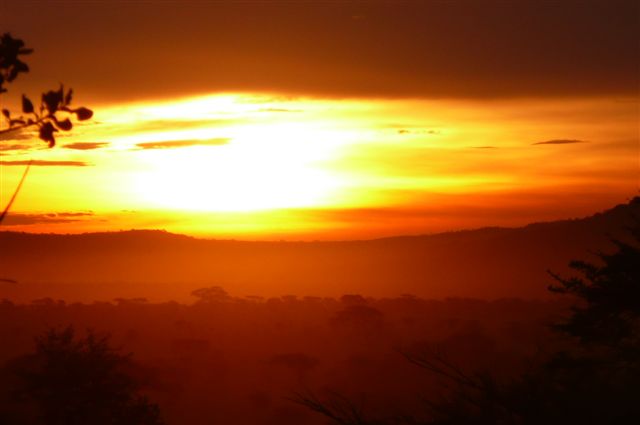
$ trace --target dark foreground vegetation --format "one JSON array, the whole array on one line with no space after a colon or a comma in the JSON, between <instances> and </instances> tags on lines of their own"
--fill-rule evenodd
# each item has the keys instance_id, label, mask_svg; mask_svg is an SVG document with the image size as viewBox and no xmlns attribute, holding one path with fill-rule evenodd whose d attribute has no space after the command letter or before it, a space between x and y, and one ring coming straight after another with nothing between
<instances>
[{"instance_id":1,"label":"dark foreground vegetation","mask_svg":"<svg viewBox=\"0 0 640 425\"><path fill-rule=\"evenodd\" d=\"M125 369L136 383L135 397L144 395L159 406L167 424L322 424L325 419L290 401L296 391L312 390L321 395L337 392L355 401L370 412L383 414L421 409L420 395L435 397L440 391L440 379L413 366L401 353L436 345L454 361L471 370L491 369L494 373L507 376L526 369L532 353L549 351L554 337L547 327L567 311L567 304L561 301L548 302L507 299L490 302L472 299L424 300L408 296L392 299L370 299L348 294L340 299L287 297L266 299L233 298L218 288L198 292L198 300L192 305L173 303L153 304L140 300L119 300L111 303L67 304L62 301L43 299L27 304L16 304L6 301L0 304L0 363L4 365L0 387L3 413L21 405L15 401L16 359L37 355L51 328L62 332L70 325L76 328L75 341L85 341L87 329L93 329L95 335L112 334L107 344L122 355L134 353Z\"/></svg>"},{"instance_id":2,"label":"dark foreground vegetation","mask_svg":"<svg viewBox=\"0 0 640 425\"><path fill-rule=\"evenodd\" d=\"M216 285L194 291L194 304L165 303L153 304L141 299L119 299L112 303L72 304L46 298L28 304L0 303L1 378L0 383L0 423L7 424L201 424L318 424L330 422L348 425L399 424L630 424L640 419L637 397L640 392L640 257L637 229L634 242L615 242L615 252L599 255L597 263L573 262L575 277L554 276L550 290L564 294L553 301L452 299L426 300L411 296L389 299L376 299L347 294L339 299L294 296L275 298L233 297Z\"/></svg>"},{"instance_id":3,"label":"dark foreground vegetation","mask_svg":"<svg viewBox=\"0 0 640 425\"><path fill-rule=\"evenodd\" d=\"M570 265L579 275L566 278L554 274L557 284L549 287L551 291L574 296L576 302L569 316L553 324L552 328L564 338L562 343L533 363L523 372L500 379L493 370L471 372L450 359L436 348L406 353L407 359L415 365L445 379L453 386L443 390L437 399L425 398L425 413L420 416L411 413L370 420L351 400L340 395L322 399L311 393L297 394L297 402L331 419L334 423L346 425L387 424L514 424L631 424L640 422L640 405L637 398L640 393L640 225L631 228L633 243L615 241L618 250L611 254L599 253L599 263L575 261Z\"/></svg>"},{"instance_id":4,"label":"dark foreground vegetation","mask_svg":"<svg viewBox=\"0 0 640 425\"><path fill-rule=\"evenodd\" d=\"M0 422L9 424L94 425L120 424L125 425L161 425L158 406L149 402L145 397L136 393L140 385L136 378L135 367L129 356L123 355L110 347L106 336L99 336L90 331L84 338L76 338L73 328L69 327L63 330L50 330L36 338L35 352L20 356L8 362L4 369L5 391Z\"/></svg>"}]
</instances>

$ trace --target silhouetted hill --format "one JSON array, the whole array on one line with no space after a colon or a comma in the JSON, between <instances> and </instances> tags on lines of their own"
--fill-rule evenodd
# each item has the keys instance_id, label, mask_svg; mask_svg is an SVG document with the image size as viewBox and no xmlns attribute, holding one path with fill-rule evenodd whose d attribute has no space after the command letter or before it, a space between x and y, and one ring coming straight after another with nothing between
<instances>
[{"instance_id":1,"label":"silhouetted hill","mask_svg":"<svg viewBox=\"0 0 640 425\"><path fill-rule=\"evenodd\" d=\"M545 297L551 280L546 271L550 269L563 273L570 259L592 259L589 253L610 247L610 237L624 237L624 228L632 219L632 215L640 216L640 197L627 203L586 218L532 224L521 228L488 228L423 236L397 237L364 241L318 242L255 242L199 239L160 231L135 231L73 235L36 234L0 232L0 278L15 280L19 283L0 283L0 296L23 300L44 297L87 300L121 297L146 297L153 300L179 299L188 301L190 291L198 287L218 285L237 296L248 295L274 296L284 294L334 296L346 293L360 293L373 296L395 296L406 293L427 297Z\"/></svg>"}]
</instances>

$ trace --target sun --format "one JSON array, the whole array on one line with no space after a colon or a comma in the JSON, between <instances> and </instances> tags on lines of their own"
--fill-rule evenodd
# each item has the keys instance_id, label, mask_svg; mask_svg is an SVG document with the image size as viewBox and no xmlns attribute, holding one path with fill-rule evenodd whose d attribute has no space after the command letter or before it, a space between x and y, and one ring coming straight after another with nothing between
<instances>
[{"instance_id":1,"label":"sun","mask_svg":"<svg viewBox=\"0 0 640 425\"><path fill-rule=\"evenodd\" d=\"M165 209L203 211L254 211L274 209L312 207L327 204L340 185L340 179L319 165L335 155L336 144L327 139L329 133L304 124L288 123L268 123L227 128L228 142L219 146L195 146L179 149L156 150L138 153L145 164L143 172L139 173L134 182L136 193L148 205Z\"/></svg>"}]
</instances>

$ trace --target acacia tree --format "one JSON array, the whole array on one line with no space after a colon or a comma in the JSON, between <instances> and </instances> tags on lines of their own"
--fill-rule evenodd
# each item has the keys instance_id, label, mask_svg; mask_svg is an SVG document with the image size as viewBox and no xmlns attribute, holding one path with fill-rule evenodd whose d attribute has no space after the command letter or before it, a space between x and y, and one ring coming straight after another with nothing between
<instances>
[{"instance_id":1,"label":"acacia tree","mask_svg":"<svg viewBox=\"0 0 640 425\"><path fill-rule=\"evenodd\" d=\"M5 368L4 377L13 383L11 393L4 396L10 398L4 409L0 408L0 424L3 419L9 423L22 425L162 425L158 406L148 401L146 397L140 394L141 382L133 376L136 368L130 355L121 354L110 345L108 337L89 332L85 337L77 338L72 327L61 330L51 329L36 339L35 352L15 359Z\"/></svg>"},{"instance_id":2,"label":"acacia tree","mask_svg":"<svg viewBox=\"0 0 640 425\"><path fill-rule=\"evenodd\" d=\"M0 135L12 132L37 129L38 138L47 143L50 148L56 146L55 133L72 131L73 125L71 117L75 116L78 121L84 121L90 119L93 115L93 111L85 107L72 108L73 91L70 87L67 91L62 84L57 90L50 90L42 93L40 105L36 108L31 100L23 94L21 100L21 112L13 113L8 108L2 108L3 123L0 127ZM13 82L20 74L29 72L29 66L23 61L23 57L32 53L32 49L25 47L23 40L12 37L9 33L4 33L0 38L0 95L8 91L7 86ZM0 216L0 224L9 210L29 170L28 165L14 193Z\"/></svg>"}]
</instances>

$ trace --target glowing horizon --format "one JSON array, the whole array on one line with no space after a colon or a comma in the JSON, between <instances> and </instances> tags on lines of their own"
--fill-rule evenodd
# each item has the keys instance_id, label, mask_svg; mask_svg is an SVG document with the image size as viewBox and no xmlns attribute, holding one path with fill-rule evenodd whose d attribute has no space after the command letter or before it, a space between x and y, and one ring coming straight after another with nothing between
<instances>
[{"instance_id":1,"label":"glowing horizon","mask_svg":"<svg viewBox=\"0 0 640 425\"><path fill-rule=\"evenodd\" d=\"M317 238L370 237L449 230L486 225L513 225L592 212L633 195L638 190L637 165L636 100L595 98L483 101L399 99L323 99L272 94L226 93L148 102L96 106L95 120L74 130L70 136L59 139L56 149L45 149L36 138L16 133L4 137L2 162L1 201L5 203L25 167L11 166L33 159L40 162L31 171L4 230L71 232L133 228L158 228L206 236L258 238L272 237Z\"/></svg>"}]
</instances>

